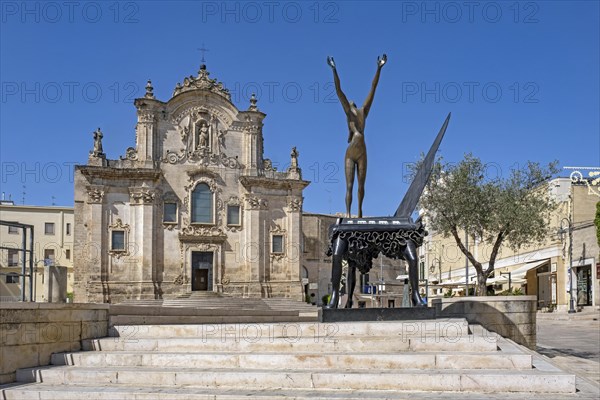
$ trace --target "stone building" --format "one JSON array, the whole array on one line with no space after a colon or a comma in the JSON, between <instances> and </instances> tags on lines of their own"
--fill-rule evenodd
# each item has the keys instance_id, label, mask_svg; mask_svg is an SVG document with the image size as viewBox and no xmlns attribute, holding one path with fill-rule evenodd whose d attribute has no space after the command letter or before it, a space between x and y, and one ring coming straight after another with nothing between
<instances>
[{"instance_id":1,"label":"stone building","mask_svg":"<svg viewBox=\"0 0 600 400\"><path fill-rule=\"evenodd\" d=\"M136 147L126 149L125 155L115 160L107 159L102 147L103 133L98 129L94 134L94 147L87 164L75 168L75 300L86 302L116 302L124 300L174 297L196 291L226 293L250 297L285 297L301 300L304 294L301 279L302 213L303 189L310 183L302 180L296 148L292 148L290 166L286 171L277 171L263 155L263 121L266 115L258 109L254 95L247 110L241 111L232 103L230 94L221 82L211 78L203 64L196 76L186 77L182 84L177 84L172 97L166 101L156 100L150 80L143 98L134 101L137 110Z\"/></svg>"},{"instance_id":2,"label":"stone building","mask_svg":"<svg viewBox=\"0 0 600 400\"><path fill-rule=\"evenodd\" d=\"M73 208L56 206L15 205L12 201L0 201L0 220L33 226L33 243L30 243L32 233L28 230L25 236L27 250L32 250L34 275L32 299L39 302L58 301L64 301L67 293L73 291L73 253L74 221ZM0 230L0 301L20 301L23 284L27 300L29 300L29 277L24 282L21 276L23 263L25 261L27 274L29 274L29 256L23 257L23 229L12 226L1 225Z\"/></svg>"},{"instance_id":3,"label":"stone building","mask_svg":"<svg viewBox=\"0 0 600 400\"><path fill-rule=\"evenodd\" d=\"M581 182L574 182L569 178L557 178L548 182L549 192L558 205L549 222L551 234L542 243L523 247L515 252L505 242L501 247L495 265L495 275L487 280L488 288L498 292L512 288L520 288L524 294L537 296L539 309L548 309L567 310L570 306L570 289L572 285L575 307L596 307L600 305L600 251L596 238L596 229L593 222L595 214L596 204L600 198L589 190L587 185ZM449 291L457 295L464 295L466 287L467 275L470 288L476 285L476 269L469 263L467 268L464 256L452 237L444 237L430 228L421 251L421 276L426 276L434 285L430 287L430 297L441 297ZM469 235L468 248L482 262L484 270L488 265L487 261L493 244L478 241ZM464 231L459 231L459 236L464 239ZM573 269L569 271L572 261Z\"/></svg>"}]
</instances>

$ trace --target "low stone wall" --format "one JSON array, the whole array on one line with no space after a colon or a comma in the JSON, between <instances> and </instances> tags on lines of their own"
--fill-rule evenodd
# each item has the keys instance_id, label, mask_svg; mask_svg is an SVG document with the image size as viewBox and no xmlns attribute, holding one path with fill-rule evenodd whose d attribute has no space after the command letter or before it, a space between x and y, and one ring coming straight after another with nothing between
<instances>
[{"instance_id":1,"label":"low stone wall","mask_svg":"<svg viewBox=\"0 0 600 400\"><path fill-rule=\"evenodd\" d=\"M436 318L466 318L469 323L479 324L488 330L499 334L531 349L536 349L536 328L537 300L536 296L487 296L485 297L465 297L455 298L433 299L431 304L436 310Z\"/></svg>"},{"instance_id":2,"label":"low stone wall","mask_svg":"<svg viewBox=\"0 0 600 400\"><path fill-rule=\"evenodd\" d=\"M107 337L109 304L69 304L47 303L0 303L0 384L9 383L15 381L15 371L20 368L49 365L51 353L81 350L81 339Z\"/></svg>"}]
</instances>

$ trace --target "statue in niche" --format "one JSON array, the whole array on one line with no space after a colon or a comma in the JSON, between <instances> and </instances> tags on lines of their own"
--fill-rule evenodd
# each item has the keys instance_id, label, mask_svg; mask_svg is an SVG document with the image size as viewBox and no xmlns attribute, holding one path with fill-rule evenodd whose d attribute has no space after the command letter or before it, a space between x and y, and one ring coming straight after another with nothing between
<instances>
[{"instance_id":1,"label":"statue in niche","mask_svg":"<svg viewBox=\"0 0 600 400\"><path fill-rule=\"evenodd\" d=\"M209 128L208 124L205 120L201 120L198 129L198 136L197 147L200 148L207 148L209 145Z\"/></svg>"}]
</instances>

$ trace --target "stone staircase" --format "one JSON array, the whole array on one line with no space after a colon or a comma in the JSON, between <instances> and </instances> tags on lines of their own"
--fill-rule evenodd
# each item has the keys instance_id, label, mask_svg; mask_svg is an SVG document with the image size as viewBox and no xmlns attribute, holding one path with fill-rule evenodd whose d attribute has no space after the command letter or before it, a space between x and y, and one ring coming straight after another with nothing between
<instances>
[{"instance_id":1,"label":"stone staircase","mask_svg":"<svg viewBox=\"0 0 600 400\"><path fill-rule=\"evenodd\" d=\"M564 373L548 364L532 364L532 355L521 347L478 326L469 326L464 319L440 319L423 321L328 323L315 322L172 325L116 325L110 329L110 337L83 341L84 352L53 354L51 366L17 370L17 379L20 384L0 389L0 398L5 400L52 399L111 399L258 399L414 399L447 398L474 399L486 398L513 399L531 397L552 399L573 397L575 390L575 376Z\"/></svg>"}]
</instances>

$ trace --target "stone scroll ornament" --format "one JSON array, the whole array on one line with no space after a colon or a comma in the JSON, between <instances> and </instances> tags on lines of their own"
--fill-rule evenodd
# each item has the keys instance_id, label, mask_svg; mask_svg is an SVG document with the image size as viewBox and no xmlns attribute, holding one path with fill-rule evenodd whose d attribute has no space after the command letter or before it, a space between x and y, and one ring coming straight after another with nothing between
<instances>
[{"instance_id":1,"label":"stone scroll ornament","mask_svg":"<svg viewBox=\"0 0 600 400\"><path fill-rule=\"evenodd\" d=\"M327 252L327 256L332 256L332 280L333 291L327 308L337 308L340 300L340 286L342 275L342 263L345 259L348 263L348 271L346 279L346 285L348 296L345 308L353 308L353 294L356 283L356 269L364 274L369 272L372 267L373 260L381 254L394 259L402 259L407 262L412 304L415 307L425 305L419 293L418 258L417 250L422 244L427 232L420 218L414 221L411 216L431 175L435 156L447 128L450 118L449 113L425 158L419 168L408 190L393 217L349 218L339 218L329 229L330 244Z\"/></svg>"}]
</instances>

